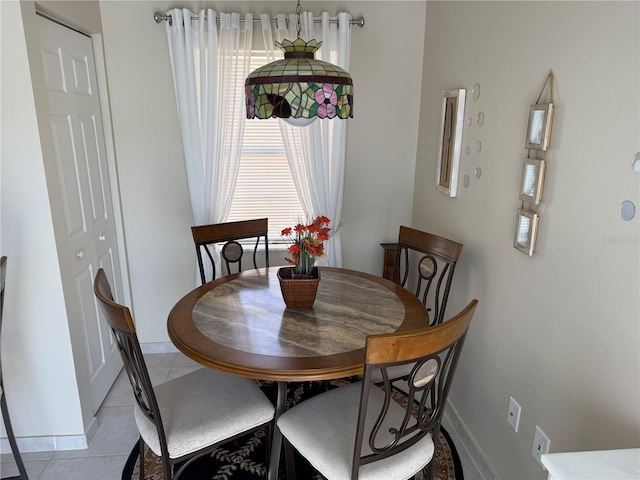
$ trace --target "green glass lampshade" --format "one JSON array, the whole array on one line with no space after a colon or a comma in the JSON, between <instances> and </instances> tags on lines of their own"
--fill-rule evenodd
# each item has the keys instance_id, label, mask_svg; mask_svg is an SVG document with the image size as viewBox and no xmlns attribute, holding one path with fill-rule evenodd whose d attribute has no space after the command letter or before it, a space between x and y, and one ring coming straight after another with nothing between
<instances>
[{"instance_id":1,"label":"green glass lampshade","mask_svg":"<svg viewBox=\"0 0 640 480\"><path fill-rule=\"evenodd\" d=\"M275 45L285 52L285 58L268 64L253 71L246 79L245 86L247 118L267 119L273 117L288 119L338 118L345 119L353 116L353 82L348 72L337 66L314 58L314 54L322 43L311 39L308 43L299 38L293 42L286 40Z\"/></svg>"}]
</instances>

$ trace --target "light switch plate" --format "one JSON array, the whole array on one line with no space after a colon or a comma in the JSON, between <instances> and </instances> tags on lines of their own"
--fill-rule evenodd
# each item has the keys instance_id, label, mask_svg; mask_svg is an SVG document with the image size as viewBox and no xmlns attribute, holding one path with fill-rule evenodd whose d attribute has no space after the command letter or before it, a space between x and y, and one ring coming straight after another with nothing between
<instances>
[{"instance_id":1,"label":"light switch plate","mask_svg":"<svg viewBox=\"0 0 640 480\"><path fill-rule=\"evenodd\" d=\"M513 430L517 433L518 429L521 411L521 407L512 396L510 396L508 413L507 418L508 423L510 424Z\"/></svg>"}]
</instances>

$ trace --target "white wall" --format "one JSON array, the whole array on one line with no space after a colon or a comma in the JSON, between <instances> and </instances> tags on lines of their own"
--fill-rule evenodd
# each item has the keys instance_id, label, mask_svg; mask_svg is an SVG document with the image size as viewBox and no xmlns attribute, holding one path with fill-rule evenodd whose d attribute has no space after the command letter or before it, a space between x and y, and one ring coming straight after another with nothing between
<instances>
[{"instance_id":1,"label":"white wall","mask_svg":"<svg viewBox=\"0 0 640 480\"><path fill-rule=\"evenodd\" d=\"M412 225L464 243L447 314L452 315L472 298L479 298L479 307L467 338L450 399L500 479L547 478L530 454L536 423L550 437L552 452L640 447L640 406L639 217L624 223L617 212L621 201L631 200L640 208L640 177L631 170L631 157L640 150L640 4L634 2L427 2L422 101ZM536 99L550 68L555 74L554 102L557 108L550 150L537 249L531 258L512 248L520 175L529 107ZM435 190L442 90L472 87L477 82L482 86L479 101L467 100L465 118L484 112L485 126L464 127L463 148L482 141L482 152L462 156L460 180L465 173L472 178L468 189L461 187L457 198L449 198ZM509 394L523 406L519 434L515 434L506 422ZM479 166L483 174L478 181L473 172Z\"/></svg>"},{"instance_id":2,"label":"white wall","mask_svg":"<svg viewBox=\"0 0 640 480\"><path fill-rule=\"evenodd\" d=\"M135 2L101 1L101 10L105 50L129 259L134 312L141 342L167 342L166 319L173 304L194 286L195 256L190 230L193 220L190 206L164 24L158 25L152 19L154 11L164 12L176 6L175 2ZM345 267L381 274L383 252L378 243L396 239L399 225L410 221L417 138L418 113L424 30L425 2L308 2L302 7L318 14L324 9L335 15L339 11L350 11L354 17L365 16L366 26L353 29L351 71L355 86L355 119L349 120L342 234ZM220 11L290 13L295 6L290 2L215 2L208 5ZM401 93L392 105L385 94L391 86ZM402 112L400 122L395 112Z\"/></svg>"},{"instance_id":3,"label":"white wall","mask_svg":"<svg viewBox=\"0 0 640 480\"><path fill-rule=\"evenodd\" d=\"M0 2L2 11L1 42L2 46L1 151L1 254L8 257L2 340L3 374L14 430L18 437L30 437L80 435L85 433L73 361L66 310L64 302L43 161L30 68L27 55L27 42L37 38L33 2ZM42 438L42 445L31 444L30 448L53 449L52 438Z\"/></svg>"}]
</instances>

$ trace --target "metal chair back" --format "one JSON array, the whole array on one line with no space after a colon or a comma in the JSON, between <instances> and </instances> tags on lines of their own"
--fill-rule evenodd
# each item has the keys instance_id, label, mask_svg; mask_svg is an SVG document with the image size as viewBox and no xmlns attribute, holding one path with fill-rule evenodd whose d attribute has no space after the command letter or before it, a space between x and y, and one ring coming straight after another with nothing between
<instances>
[{"instance_id":1,"label":"metal chair back","mask_svg":"<svg viewBox=\"0 0 640 480\"><path fill-rule=\"evenodd\" d=\"M477 300L472 300L467 307L454 317L438 326L404 333L372 335L367 338L365 354L365 370L360 403L351 479L357 479L360 466L394 455L412 446L429 434L437 441L446 401L468 329L477 305ZM388 417L390 403L395 401L393 397L394 387L387 372L388 368L404 364L412 366L407 382L407 401L406 410L401 421L394 423ZM383 388L385 399L380 412L367 412L370 390ZM368 413L375 416L375 423L368 438L364 438L365 422ZM381 370L383 380L381 384L372 382L372 373ZM367 442L372 453L363 455L363 442ZM433 461L426 466L427 478L431 478ZM388 438L391 433L392 441Z\"/></svg>"},{"instance_id":2,"label":"metal chair back","mask_svg":"<svg viewBox=\"0 0 640 480\"><path fill-rule=\"evenodd\" d=\"M397 260L395 272L395 281L406 288L409 280L415 281L415 294L430 312L430 325L438 325L444 320L445 312L456 265L464 245L451 240L405 226L401 226L399 232Z\"/></svg>"},{"instance_id":3,"label":"metal chair back","mask_svg":"<svg viewBox=\"0 0 640 480\"><path fill-rule=\"evenodd\" d=\"M104 270L100 268L97 273L94 282L94 293L99 302L101 309L110 328L122 358L124 366L133 390L135 400L140 410L156 427L162 453L164 473L166 479L173 478L171 463L168 451L166 438L162 420L155 395L138 339L130 309L115 302L112 291ZM140 450L140 458L144 459L142 444Z\"/></svg>"},{"instance_id":4,"label":"metal chair back","mask_svg":"<svg viewBox=\"0 0 640 480\"><path fill-rule=\"evenodd\" d=\"M256 239L253 249L253 266L257 269L257 255L261 239L264 243L265 266L269 267L268 236L268 218L261 219L196 226L191 227L196 250L202 284L215 280L216 276L216 264L213 253L217 244L224 243L221 252L221 256L225 263L228 275L231 273L230 265L237 264L237 272L242 271L242 258L244 251L242 244L237 241L252 238ZM206 280L205 267L203 259L203 251L208 258L212 267L212 274L210 280ZM222 266L220 270L222 275Z\"/></svg>"}]
</instances>

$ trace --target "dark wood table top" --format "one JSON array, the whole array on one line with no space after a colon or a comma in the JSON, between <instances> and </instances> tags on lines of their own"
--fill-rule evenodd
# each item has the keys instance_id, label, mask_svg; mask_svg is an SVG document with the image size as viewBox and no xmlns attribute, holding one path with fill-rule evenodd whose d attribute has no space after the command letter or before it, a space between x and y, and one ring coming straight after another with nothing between
<instances>
[{"instance_id":1,"label":"dark wood table top","mask_svg":"<svg viewBox=\"0 0 640 480\"><path fill-rule=\"evenodd\" d=\"M276 274L279 266L264 269L252 270L218 279L194 290L181 299L172 310L168 319L168 332L172 341L180 351L200 364L236 375L265 380L286 381L301 381L331 379L362 373L364 366L364 348L367 335L424 328L427 323L427 314L421 302L414 295L391 281L365 273L339 268L322 267L316 300L311 310L290 310L285 306Z\"/></svg>"}]
</instances>

